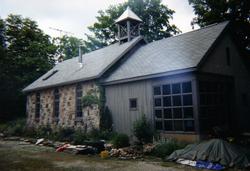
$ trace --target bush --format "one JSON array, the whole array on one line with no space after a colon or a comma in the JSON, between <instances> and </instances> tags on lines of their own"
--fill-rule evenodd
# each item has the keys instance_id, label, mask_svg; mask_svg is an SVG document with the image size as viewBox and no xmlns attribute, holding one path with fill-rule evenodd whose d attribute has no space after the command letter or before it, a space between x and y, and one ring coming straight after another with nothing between
<instances>
[{"instance_id":1,"label":"bush","mask_svg":"<svg viewBox=\"0 0 250 171\"><path fill-rule=\"evenodd\" d=\"M54 132L54 140L63 141L69 141L67 142L73 141L74 131L75 133L74 129L70 128L59 128L58 131Z\"/></svg>"},{"instance_id":2,"label":"bush","mask_svg":"<svg viewBox=\"0 0 250 171\"><path fill-rule=\"evenodd\" d=\"M45 126L42 126L38 127L35 131L36 133L36 137L39 138L51 138L52 134L53 134L52 129L49 125Z\"/></svg>"},{"instance_id":3,"label":"bush","mask_svg":"<svg viewBox=\"0 0 250 171\"><path fill-rule=\"evenodd\" d=\"M73 135L73 143L76 144L82 144L86 141L87 137L83 130L79 129L75 131Z\"/></svg>"},{"instance_id":4,"label":"bush","mask_svg":"<svg viewBox=\"0 0 250 171\"><path fill-rule=\"evenodd\" d=\"M159 157L164 158L169 155L176 150L181 149L185 147L185 144L183 143L178 142L172 139L168 139L170 140L160 142L158 143L153 151L153 155Z\"/></svg>"},{"instance_id":5,"label":"bush","mask_svg":"<svg viewBox=\"0 0 250 171\"><path fill-rule=\"evenodd\" d=\"M106 106L104 110L104 111L101 112L100 126L102 130L107 130L112 131L112 123L113 125L112 115L108 107Z\"/></svg>"},{"instance_id":6,"label":"bush","mask_svg":"<svg viewBox=\"0 0 250 171\"><path fill-rule=\"evenodd\" d=\"M129 137L125 134L117 134L112 140L113 146L116 148L120 148L129 146Z\"/></svg>"},{"instance_id":7,"label":"bush","mask_svg":"<svg viewBox=\"0 0 250 171\"><path fill-rule=\"evenodd\" d=\"M2 125L1 128L1 132L2 132L7 135L10 136L18 136L22 135L25 129L26 121L25 119L18 119L14 121L12 121L10 122Z\"/></svg>"},{"instance_id":8,"label":"bush","mask_svg":"<svg viewBox=\"0 0 250 171\"><path fill-rule=\"evenodd\" d=\"M94 129L89 133L88 132L87 136L89 139L96 140L102 140L100 139L105 140L110 140L117 134L113 132L108 130L100 130Z\"/></svg>"},{"instance_id":9,"label":"bush","mask_svg":"<svg viewBox=\"0 0 250 171\"><path fill-rule=\"evenodd\" d=\"M143 116L138 120L134 122L134 124L133 131L135 136L136 136L140 143L147 143L152 142L153 135L153 131L151 127L150 122L148 122L145 115L141 115Z\"/></svg>"}]
</instances>

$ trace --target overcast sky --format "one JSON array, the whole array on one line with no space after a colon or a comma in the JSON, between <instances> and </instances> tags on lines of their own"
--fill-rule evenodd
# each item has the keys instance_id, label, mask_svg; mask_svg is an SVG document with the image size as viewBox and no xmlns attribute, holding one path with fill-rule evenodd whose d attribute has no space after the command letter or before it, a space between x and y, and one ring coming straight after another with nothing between
<instances>
[{"instance_id":1,"label":"overcast sky","mask_svg":"<svg viewBox=\"0 0 250 171\"><path fill-rule=\"evenodd\" d=\"M41 29L46 33L52 36L60 36L59 32L49 28L55 28L67 31L73 33L73 36L80 38L84 38L84 33L90 33L87 28L95 22L98 10L103 10L107 9L110 5L114 5L125 1L127 0L0 0L0 18L6 18L8 14L19 14L25 17L28 17L36 21ZM162 0L163 4L167 5L171 9L175 10L174 17L172 23L176 24L179 29L183 32L186 32L192 30L190 23L194 16L192 8L188 3L188 0Z\"/></svg>"}]
</instances>

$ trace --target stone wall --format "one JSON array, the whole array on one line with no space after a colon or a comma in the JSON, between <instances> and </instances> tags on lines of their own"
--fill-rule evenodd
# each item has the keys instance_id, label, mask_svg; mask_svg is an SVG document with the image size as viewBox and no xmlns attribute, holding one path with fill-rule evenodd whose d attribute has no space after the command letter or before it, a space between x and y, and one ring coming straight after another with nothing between
<instances>
[{"instance_id":1,"label":"stone wall","mask_svg":"<svg viewBox=\"0 0 250 171\"><path fill-rule=\"evenodd\" d=\"M72 84L74 85L69 85L65 86L57 87L59 91L60 97L59 109L60 113L58 118L54 118L54 89L48 89L39 91L40 95L40 117L36 119L35 117L36 105L36 92L32 92L27 95L27 110L26 108L27 116L27 125L34 127L50 125L49 126L53 127L51 128L60 127L81 128L88 132L94 129L99 129L100 119L100 114L98 105L94 105L90 107L83 108L83 117L76 117L76 84ZM82 87L83 96L87 94L90 91L94 93L99 97L100 95L98 87L94 82L84 82L86 83L81 83Z\"/></svg>"}]
</instances>

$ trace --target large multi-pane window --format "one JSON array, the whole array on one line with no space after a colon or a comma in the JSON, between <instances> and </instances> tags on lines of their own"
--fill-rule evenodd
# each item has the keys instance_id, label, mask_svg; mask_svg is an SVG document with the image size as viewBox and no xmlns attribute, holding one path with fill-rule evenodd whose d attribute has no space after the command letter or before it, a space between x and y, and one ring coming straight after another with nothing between
<instances>
[{"instance_id":1,"label":"large multi-pane window","mask_svg":"<svg viewBox=\"0 0 250 171\"><path fill-rule=\"evenodd\" d=\"M38 91L36 94L36 99L35 112L35 118L38 119L40 118L40 94Z\"/></svg>"},{"instance_id":2,"label":"large multi-pane window","mask_svg":"<svg viewBox=\"0 0 250 171\"><path fill-rule=\"evenodd\" d=\"M59 89L55 89L54 92L54 117L57 118L59 117L60 109L59 111L60 99Z\"/></svg>"},{"instance_id":3,"label":"large multi-pane window","mask_svg":"<svg viewBox=\"0 0 250 171\"><path fill-rule=\"evenodd\" d=\"M212 81L199 81L200 106L199 109L200 125L201 131L207 131L211 129L212 127L226 124L228 122L229 116L229 106L230 94L233 94L230 91L231 88L230 83L228 83L221 81L222 82L216 81L218 82Z\"/></svg>"},{"instance_id":4,"label":"large multi-pane window","mask_svg":"<svg viewBox=\"0 0 250 171\"><path fill-rule=\"evenodd\" d=\"M82 112L82 88L81 84L77 84L76 89L76 117L82 117L83 113Z\"/></svg>"},{"instance_id":5,"label":"large multi-pane window","mask_svg":"<svg viewBox=\"0 0 250 171\"><path fill-rule=\"evenodd\" d=\"M194 131L194 113L193 108L192 89L192 85L191 80L187 82L175 83L171 84L167 84L156 86L153 87L154 103L155 128L158 130L171 131L183 131L190 132Z\"/></svg>"}]
</instances>

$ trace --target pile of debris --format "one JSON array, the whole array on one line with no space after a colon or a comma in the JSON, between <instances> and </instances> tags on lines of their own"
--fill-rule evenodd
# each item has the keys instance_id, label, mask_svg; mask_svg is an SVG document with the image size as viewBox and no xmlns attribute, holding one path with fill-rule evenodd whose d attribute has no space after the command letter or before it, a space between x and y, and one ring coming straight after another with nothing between
<instances>
[{"instance_id":1,"label":"pile of debris","mask_svg":"<svg viewBox=\"0 0 250 171\"><path fill-rule=\"evenodd\" d=\"M143 158L143 154L142 151L135 149L137 148L131 147L123 147L125 148L121 148L115 149L116 148L111 149L110 153L109 151L110 157L116 157L123 160L137 159L141 159Z\"/></svg>"}]
</instances>

